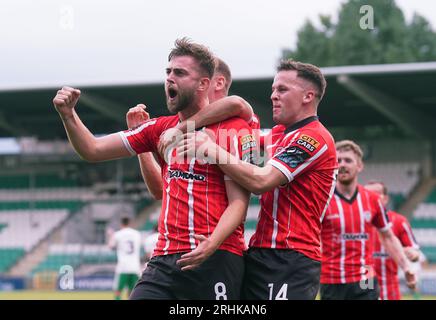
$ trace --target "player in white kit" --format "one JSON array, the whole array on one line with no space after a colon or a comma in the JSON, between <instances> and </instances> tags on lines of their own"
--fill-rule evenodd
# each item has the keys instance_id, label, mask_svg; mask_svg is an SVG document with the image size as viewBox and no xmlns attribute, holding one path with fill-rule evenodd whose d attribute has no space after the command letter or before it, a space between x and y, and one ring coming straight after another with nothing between
<instances>
[{"instance_id":1,"label":"player in white kit","mask_svg":"<svg viewBox=\"0 0 436 320\"><path fill-rule=\"evenodd\" d=\"M128 291L129 296L138 279L141 272L140 250L141 244L141 236L140 232L130 227L130 220L127 216L121 219L121 229L113 234L110 240L109 245L112 249L116 249L117 253L117 264L115 274L114 288L115 292L115 300L121 300L121 292L126 287Z\"/></svg>"}]
</instances>

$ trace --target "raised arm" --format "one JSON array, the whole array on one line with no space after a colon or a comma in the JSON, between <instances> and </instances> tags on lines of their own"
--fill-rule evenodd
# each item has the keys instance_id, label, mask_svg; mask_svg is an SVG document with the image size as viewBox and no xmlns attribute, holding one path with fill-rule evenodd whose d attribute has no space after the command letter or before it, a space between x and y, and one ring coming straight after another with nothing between
<instances>
[{"instance_id":1,"label":"raised arm","mask_svg":"<svg viewBox=\"0 0 436 320\"><path fill-rule=\"evenodd\" d=\"M184 135L182 141L177 149L177 154L181 157L185 155L189 157L195 152L197 158L204 156L210 161L217 164L224 173L246 189L255 194L261 194L274 188L289 182L286 176L278 169L268 164L263 167L259 167L255 165L242 161L219 146L215 144L208 135L202 132L188 133ZM198 154L204 150L205 154Z\"/></svg>"},{"instance_id":2,"label":"raised arm","mask_svg":"<svg viewBox=\"0 0 436 320\"><path fill-rule=\"evenodd\" d=\"M152 152L146 152L138 155L139 165L140 163L141 174L146 185L151 195L157 200L162 199L162 183L161 168L153 156ZM136 107L130 108L126 116L126 120L128 128L132 129L137 127L149 119L149 114L145 110L146 106L142 104L138 104Z\"/></svg>"},{"instance_id":3,"label":"raised arm","mask_svg":"<svg viewBox=\"0 0 436 320\"><path fill-rule=\"evenodd\" d=\"M230 180L225 181L227 195L229 203L228 206L222 215L216 227L210 237L208 238L202 235L195 235L194 237L200 242L196 249L189 253L183 255L176 263L181 266L183 271L193 269L198 266L217 250L224 240L228 238L245 219L249 200L249 192L242 188L241 186Z\"/></svg>"},{"instance_id":4,"label":"raised arm","mask_svg":"<svg viewBox=\"0 0 436 320\"><path fill-rule=\"evenodd\" d=\"M58 111L66 131L69 140L78 155L83 159L90 162L96 162L120 158L131 156L129 152L124 145L121 138L118 134L111 134L100 138L96 138L81 121L75 110L75 107L80 97L80 90L69 87L63 87L57 94L53 100L54 107Z\"/></svg>"},{"instance_id":5,"label":"raised arm","mask_svg":"<svg viewBox=\"0 0 436 320\"><path fill-rule=\"evenodd\" d=\"M245 100L238 96L230 96L218 100L210 104L188 119L181 122L175 127L166 131L165 135L162 135L159 145L159 152L162 157L166 159L165 150L179 141L182 134L190 130L201 128L214 123L220 122L233 117L239 117L248 122L252 121L254 116L253 109Z\"/></svg>"},{"instance_id":6,"label":"raised arm","mask_svg":"<svg viewBox=\"0 0 436 320\"><path fill-rule=\"evenodd\" d=\"M177 128L183 132L187 132L187 122L190 121L195 123L195 128L201 128L208 125L226 120L233 117L239 117L248 122L252 120L253 116L253 110L249 103L239 96L229 96L213 102L188 119L178 124Z\"/></svg>"}]
</instances>

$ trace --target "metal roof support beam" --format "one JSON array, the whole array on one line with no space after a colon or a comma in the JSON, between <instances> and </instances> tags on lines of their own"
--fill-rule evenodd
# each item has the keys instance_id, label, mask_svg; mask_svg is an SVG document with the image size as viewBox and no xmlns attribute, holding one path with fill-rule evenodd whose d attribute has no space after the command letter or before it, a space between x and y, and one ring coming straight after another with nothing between
<instances>
[{"instance_id":1,"label":"metal roof support beam","mask_svg":"<svg viewBox=\"0 0 436 320\"><path fill-rule=\"evenodd\" d=\"M360 98L384 115L401 128L411 135L426 138L434 135L434 129L433 131L434 122L425 115L399 100L385 94L372 87L346 75L340 75L336 78L338 82L349 91Z\"/></svg>"},{"instance_id":2,"label":"metal roof support beam","mask_svg":"<svg viewBox=\"0 0 436 320\"><path fill-rule=\"evenodd\" d=\"M124 106L107 99L100 97L100 96L82 92L79 102L94 110L108 118L109 118L125 125L125 116L128 110L127 106Z\"/></svg>"}]
</instances>

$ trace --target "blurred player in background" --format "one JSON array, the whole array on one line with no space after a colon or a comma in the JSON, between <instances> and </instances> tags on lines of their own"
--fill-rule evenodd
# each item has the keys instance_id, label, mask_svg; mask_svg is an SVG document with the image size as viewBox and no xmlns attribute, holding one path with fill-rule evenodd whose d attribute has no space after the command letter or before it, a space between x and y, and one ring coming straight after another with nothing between
<instances>
[{"instance_id":1,"label":"blurred player in background","mask_svg":"<svg viewBox=\"0 0 436 320\"><path fill-rule=\"evenodd\" d=\"M117 264L115 272L114 288L115 292L115 299L120 300L123 289L127 289L128 295L129 296L139 278L141 271L140 253L141 243L141 236L140 232L130 227L130 218L124 216L121 220L121 229L110 235L109 246L111 249L115 249L117 253Z\"/></svg>"},{"instance_id":2,"label":"blurred player in background","mask_svg":"<svg viewBox=\"0 0 436 320\"><path fill-rule=\"evenodd\" d=\"M389 254L405 272L407 282L410 287L414 286L416 282L415 276L406 257L399 241L391 230L391 225L387 217L383 206L376 195L358 184L358 175L363 169L363 152L357 144L349 140L345 140L336 143L339 168L338 180L334 194L322 223L322 260L321 283L321 300L377 300L379 296L379 287L373 271L371 234L373 226L378 229L381 241Z\"/></svg>"},{"instance_id":3,"label":"blurred player in background","mask_svg":"<svg viewBox=\"0 0 436 320\"><path fill-rule=\"evenodd\" d=\"M315 299L319 286L320 262L320 236L321 218L324 213L333 190L336 167L336 152L333 139L330 134L316 117L318 105L324 94L326 83L321 71L313 65L287 60L279 65L272 87L273 121L283 127L273 132L272 148L268 148L273 158L263 167L259 167L239 161L217 145L205 133L186 134L184 141L180 143L177 152L188 154L200 149L207 150L207 158L217 163L228 176L255 194L262 194L259 221L246 256L246 272L244 282L244 298L266 300Z\"/></svg>"},{"instance_id":4,"label":"blurred player in background","mask_svg":"<svg viewBox=\"0 0 436 320\"><path fill-rule=\"evenodd\" d=\"M146 237L144 241L144 249L146 261L147 262L152 258L154 250L158 241L159 235L158 229L158 225L156 224L153 228L153 232L146 236Z\"/></svg>"},{"instance_id":5,"label":"blurred player in background","mask_svg":"<svg viewBox=\"0 0 436 320\"><path fill-rule=\"evenodd\" d=\"M411 267L417 276L417 283L418 281L416 288L412 291L412 295L415 300L420 300L421 298L420 285L420 281L422 281L422 279L421 275L424 267L428 265L428 261L426 257L423 252L419 249L419 257L417 261L411 263Z\"/></svg>"},{"instance_id":6,"label":"blurred player in background","mask_svg":"<svg viewBox=\"0 0 436 320\"><path fill-rule=\"evenodd\" d=\"M373 228L373 234L371 235L373 246L373 258L375 270L380 288L380 298L383 300L400 300L401 296L398 277L398 267L394 260L388 255L385 249L381 244L377 232ZM392 224L392 231L400 241L405 251L407 258L412 262L418 261L420 254L419 247L412 232L411 226L406 218L402 215L390 210L387 213L389 220ZM379 195L381 204L387 209L389 202L389 195L386 187L382 182L376 181L372 181L365 185L365 188Z\"/></svg>"}]
</instances>

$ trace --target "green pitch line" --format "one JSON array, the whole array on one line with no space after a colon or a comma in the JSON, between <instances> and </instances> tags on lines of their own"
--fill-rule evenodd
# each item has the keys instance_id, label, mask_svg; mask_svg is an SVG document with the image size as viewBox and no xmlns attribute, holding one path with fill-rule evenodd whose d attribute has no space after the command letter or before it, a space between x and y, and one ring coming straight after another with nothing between
<instances>
[{"instance_id":1,"label":"green pitch line","mask_svg":"<svg viewBox=\"0 0 436 320\"><path fill-rule=\"evenodd\" d=\"M114 296L113 292L109 291L79 291L75 292L47 291L27 290L22 291L18 291L0 292L0 300L113 300Z\"/></svg>"},{"instance_id":2,"label":"green pitch line","mask_svg":"<svg viewBox=\"0 0 436 320\"><path fill-rule=\"evenodd\" d=\"M113 300L114 296L113 292L109 291L79 291L75 292L47 291L27 290L22 291L0 292L0 300ZM436 296L421 296L420 299L423 300L436 300ZM412 295L404 295L402 300L412 300L414 299ZM127 296L125 293L123 298L127 300Z\"/></svg>"}]
</instances>

